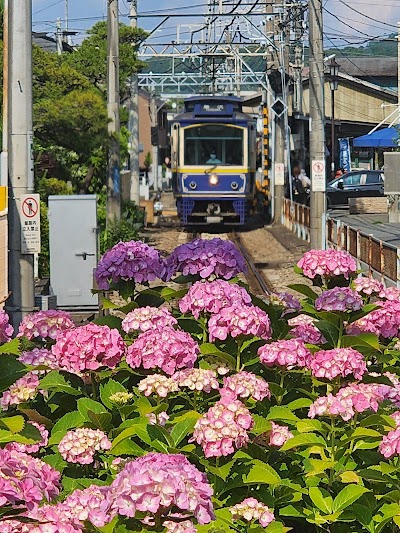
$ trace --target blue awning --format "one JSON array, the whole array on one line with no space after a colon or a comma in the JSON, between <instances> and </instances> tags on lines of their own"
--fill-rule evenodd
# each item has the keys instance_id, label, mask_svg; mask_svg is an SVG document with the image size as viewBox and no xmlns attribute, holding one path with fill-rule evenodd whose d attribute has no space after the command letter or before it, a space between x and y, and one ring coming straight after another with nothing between
<instances>
[{"instance_id":1,"label":"blue awning","mask_svg":"<svg viewBox=\"0 0 400 533\"><path fill-rule=\"evenodd\" d=\"M353 147L358 148L395 148L399 147L400 139L399 131L396 127L391 127L378 130L373 133L361 136L357 138L353 139Z\"/></svg>"}]
</instances>

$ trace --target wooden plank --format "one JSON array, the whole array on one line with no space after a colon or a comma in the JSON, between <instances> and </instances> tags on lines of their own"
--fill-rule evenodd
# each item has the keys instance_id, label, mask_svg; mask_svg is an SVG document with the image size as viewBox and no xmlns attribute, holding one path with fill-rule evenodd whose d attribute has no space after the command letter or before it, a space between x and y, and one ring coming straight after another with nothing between
<instances>
[{"instance_id":1,"label":"wooden plank","mask_svg":"<svg viewBox=\"0 0 400 533\"><path fill-rule=\"evenodd\" d=\"M387 197L366 197L362 198L349 198L349 214L374 214L387 213L388 207Z\"/></svg>"}]
</instances>

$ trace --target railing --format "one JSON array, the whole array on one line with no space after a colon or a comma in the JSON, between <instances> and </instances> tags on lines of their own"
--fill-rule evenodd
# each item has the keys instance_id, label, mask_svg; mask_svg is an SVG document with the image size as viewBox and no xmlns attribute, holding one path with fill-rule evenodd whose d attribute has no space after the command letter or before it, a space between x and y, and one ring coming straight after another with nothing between
<instances>
[{"instance_id":1,"label":"railing","mask_svg":"<svg viewBox=\"0 0 400 533\"><path fill-rule=\"evenodd\" d=\"M283 225L296 234L301 239L310 242L310 208L304 205L294 202L289 199L284 199L282 218Z\"/></svg>"},{"instance_id":2,"label":"railing","mask_svg":"<svg viewBox=\"0 0 400 533\"><path fill-rule=\"evenodd\" d=\"M400 249L395 246L380 240L358 229L352 227L339 220L331 219L328 215L327 224L327 243L328 247L347 251L355 258L359 269L384 282L387 286L394 285L400 285Z\"/></svg>"}]
</instances>

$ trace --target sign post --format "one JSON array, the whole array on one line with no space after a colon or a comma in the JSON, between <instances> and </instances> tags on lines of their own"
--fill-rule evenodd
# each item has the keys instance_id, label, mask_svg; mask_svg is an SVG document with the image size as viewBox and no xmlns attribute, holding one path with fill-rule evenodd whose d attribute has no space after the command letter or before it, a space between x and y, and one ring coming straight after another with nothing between
<instances>
[{"instance_id":1,"label":"sign post","mask_svg":"<svg viewBox=\"0 0 400 533\"><path fill-rule=\"evenodd\" d=\"M36 254L40 253L41 249L40 213L40 194L26 194L21 196L21 208L20 212L22 233L21 231L21 254Z\"/></svg>"},{"instance_id":2,"label":"sign post","mask_svg":"<svg viewBox=\"0 0 400 533\"><path fill-rule=\"evenodd\" d=\"M323 160L312 160L312 166L311 187L313 192L326 192L326 182L325 161Z\"/></svg>"}]
</instances>

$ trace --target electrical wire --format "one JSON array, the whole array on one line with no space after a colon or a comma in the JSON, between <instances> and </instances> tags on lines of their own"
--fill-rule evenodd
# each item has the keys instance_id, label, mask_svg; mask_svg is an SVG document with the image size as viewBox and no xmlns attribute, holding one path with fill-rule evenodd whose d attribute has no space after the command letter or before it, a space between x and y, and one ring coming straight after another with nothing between
<instances>
[{"instance_id":1,"label":"electrical wire","mask_svg":"<svg viewBox=\"0 0 400 533\"><path fill-rule=\"evenodd\" d=\"M387 26L398 29L396 28L398 27L394 25L383 21L377 20L359 11L353 7L349 5L343 0L339 0L340 3L352 11L366 18L375 22L377 22L386 26Z\"/></svg>"}]
</instances>

